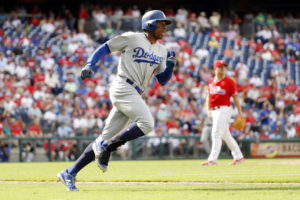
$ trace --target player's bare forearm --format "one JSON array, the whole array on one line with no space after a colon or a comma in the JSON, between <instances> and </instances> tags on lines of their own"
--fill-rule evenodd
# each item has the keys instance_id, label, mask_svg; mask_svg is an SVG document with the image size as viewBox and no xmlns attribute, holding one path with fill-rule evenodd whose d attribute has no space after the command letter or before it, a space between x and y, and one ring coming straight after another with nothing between
<instances>
[{"instance_id":1,"label":"player's bare forearm","mask_svg":"<svg viewBox=\"0 0 300 200\"><path fill-rule=\"evenodd\" d=\"M239 115L242 116L242 111L238 96L238 95L234 96L233 95L234 102L236 107L237 107Z\"/></svg>"}]
</instances>

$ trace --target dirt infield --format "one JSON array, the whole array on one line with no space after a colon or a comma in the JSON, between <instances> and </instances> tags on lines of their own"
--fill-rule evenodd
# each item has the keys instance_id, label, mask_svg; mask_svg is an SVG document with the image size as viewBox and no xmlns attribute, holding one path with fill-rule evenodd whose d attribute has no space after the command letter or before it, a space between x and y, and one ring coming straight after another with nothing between
<instances>
[{"instance_id":1,"label":"dirt infield","mask_svg":"<svg viewBox=\"0 0 300 200\"><path fill-rule=\"evenodd\" d=\"M77 180L76 184L84 184L89 185L87 184L106 185L222 185L226 184L231 185L280 185L284 186L289 185L300 186L300 182L284 183L258 183L250 182L252 183L236 182L78 182ZM0 184L62 184L58 181L0 181Z\"/></svg>"}]
</instances>

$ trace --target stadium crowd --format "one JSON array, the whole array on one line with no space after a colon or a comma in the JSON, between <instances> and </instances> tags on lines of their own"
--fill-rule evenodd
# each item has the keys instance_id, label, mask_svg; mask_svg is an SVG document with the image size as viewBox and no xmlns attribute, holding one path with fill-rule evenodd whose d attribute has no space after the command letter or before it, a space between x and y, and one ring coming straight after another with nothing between
<instances>
[{"instance_id":1,"label":"stadium crowd","mask_svg":"<svg viewBox=\"0 0 300 200\"><path fill-rule=\"evenodd\" d=\"M299 19L291 15L279 15L275 17L270 13L245 14L242 18L238 14L230 16L215 11L208 17L205 12L193 13L181 7L175 11L167 7L165 12L175 23L161 42L169 49L176 50L178 61L174 75L166 86L160 86L154 79L146 92L145 99L155 117L155 130L149 135L201 135L206 115L204 108L208 80L213 76L212 64L215 59L223 59L230 64L226 73L238 83L239 94L247 123L243 131L231 130L237 139L248 138L262 139L271 138L293 138L300 137L300 50ZM111 80L115 77L120 53L112 53L101 60L94 78L84 81L80 80L80 72L87 59L99 45L115 35L128 30L139 31L141 12L136 5L125 10L118 8L81 5L78 16L66 9L62 15L44 14L36 7L29 12L25 9L17 9L6 15L1 15L0 24L0 136L31 137L48 136L84 136L100 134L111 107L109 99L109 88ZM74 147L75 143L64 141L55 148L65 149L66 155L70 154L69 146ZM235 110L233 117L237 114Z\"/></svg>"}]
</instances>

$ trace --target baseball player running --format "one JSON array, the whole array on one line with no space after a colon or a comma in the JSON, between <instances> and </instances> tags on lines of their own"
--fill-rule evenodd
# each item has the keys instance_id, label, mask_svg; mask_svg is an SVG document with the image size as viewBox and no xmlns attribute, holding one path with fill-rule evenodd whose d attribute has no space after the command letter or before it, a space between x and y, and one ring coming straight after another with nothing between
<instances>
[{"instance_id":1,"label":"baseball player running","mask_svg":"<svg viewBox=\"0 0 300 200\"><path fill-rule=\"evenodd\" d=\"M91 56L88 60L86 66L81 70L81 79L91 78L93 73L93 68L99 59L111 52L118 51L122 52L118 67L117 77L113 82L110 89L110 97L113 107L106 121L104 129L101 135L87 147L81 155L72 166L64 170L57 175L63 184L64 183L69 191L79 191L75 184L75 177L80 170L94 160L104 173L107 169L110 153L126 142L148 134L154 128L154 122L149 109L141 95L148 85L153 73L160 84L165 85L170 79L172 75L173 69L176 63L175 52L172 51L168 52L157 40L162 39L166 31L166 26L171 23L162 11L154 10L145 13L142 18L142 33L132 32L127 32L119 36L114 37L99 47Z\"/></svg>"},{"instance_id":2,"label":"baseball player running","mask_svg":"<svg viewBox=\"0 0 300 200\"><path fill-rule=\"evenodd\" d=\"M229 130L229 121L231 117L230 97L232 96L235 104L238 110L239 117L242 117L242 112L240 104L238 99L237 88L235 82L231 79L225 75L225 68L228 64L221 60L217 60L214 64L215 77L214 75L209 82L207 100L206 98L207 104L208 116L211 118L213 123L212 128L211 136L212 140L212 147L211 152L206 162L202 163L202 165L216 165L217 161L221 148L223 139L230 149L234 159L234 161L230 164L235 165L239 164L244 161L244 158L239 147L237 143L232 136Z\"/></svg>"}]
</instances>

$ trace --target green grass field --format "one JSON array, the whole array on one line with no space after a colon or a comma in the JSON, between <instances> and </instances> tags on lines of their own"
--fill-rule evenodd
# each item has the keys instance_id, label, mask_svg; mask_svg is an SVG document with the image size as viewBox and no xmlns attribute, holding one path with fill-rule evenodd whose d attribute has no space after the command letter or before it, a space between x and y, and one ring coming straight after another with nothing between
<instances>
[{"instance_id":1,"label":"green grass field","mask_svg":"<svg viewBox=\"0 0 300 200\"><path fill-rule=\"evenodd\" d=\"M246 199L272 199L285 200L300 199L300 159L247 159L243 164L236 166L229 166L228 163L232 160L219 160L218 166L201 166L202 160L151 161L114 161L110 162L109 171L103 174L98 168L95 163L92 163L78 174L77 179L80 192L67 192L65 186L57 182L56 174L61 170L73 164L69 162L37 163L14 163L0 164L0 200L5 199L61 199L102 199L142 200L149 199L182 199L186 200L191 199L195 200L200 199L228 199L232 200L237 199L241 200Z\"/></svg>"}]
</instances>

